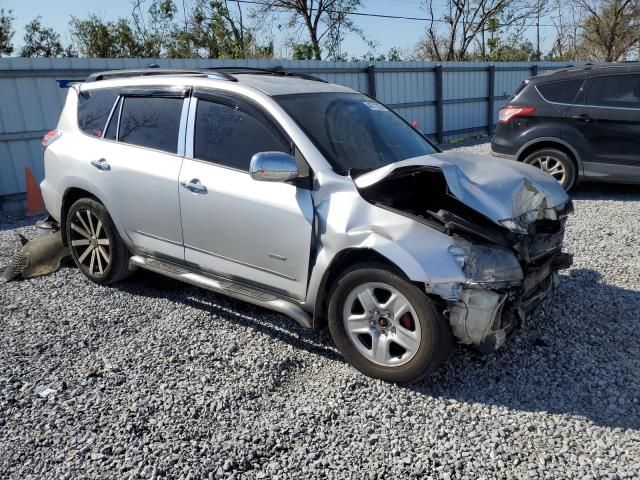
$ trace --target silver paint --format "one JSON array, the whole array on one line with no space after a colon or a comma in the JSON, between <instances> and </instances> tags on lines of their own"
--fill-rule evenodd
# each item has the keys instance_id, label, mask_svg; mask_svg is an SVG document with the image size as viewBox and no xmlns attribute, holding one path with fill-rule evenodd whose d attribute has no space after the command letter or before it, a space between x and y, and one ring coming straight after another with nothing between
<instances>
[{"instance_id":1,"label":"silver paint","mask_svg":"<svg viewBox=\"0 0 640 480\"><path fill-rule=\"evenodd\" d=\"M193 86L231 93L257 103L286 132L314 171L314 184L311 190L280 182L256 181L250 173L220 166L193 158L194 125L197 98L186 99L180 126L180 156L91 137L79 133L76 117L77 92L71 89L58 126L66 134L45 151L46 176L41 188L49 212L60 221L62 200L66 190L73 187L87 190L103 202L127 246L136 254L133 263L210 289L251 301L250 294L234 293L210 281L212 275L239 284L255 285L278 296L277 302L253 302L288 314L304 324L311 325L305 315L316 312L324 276L338 255L348 250L363 249L376 252L400 269L412 281L425 285L425 290L455 304L468 280L448 250L456 242L452 237L401 214L370 204L358 191L382 180L398 168L413 166L442 170L452 196L497 223L516 226L516 220L551 216L568 201L567 194L553 178L528 165L493 158L452 153L441 153L410 159L375 170L356 179L335 173L315 145L269 94L303 91L351 91L343 87L304 80L289 80L284 87L273 78L247 75L239 82L194 77L134 78L96 82L99 87L168 85ZM150 256L168 259L190 270L173 273L153 266ZM89 162L104 157L112 164L111 172L98 172ZM179 185L197 181L207 189L195 192ZM465 316L465 322L473 322L473 317Z\"/></svg>"}]
</instances>

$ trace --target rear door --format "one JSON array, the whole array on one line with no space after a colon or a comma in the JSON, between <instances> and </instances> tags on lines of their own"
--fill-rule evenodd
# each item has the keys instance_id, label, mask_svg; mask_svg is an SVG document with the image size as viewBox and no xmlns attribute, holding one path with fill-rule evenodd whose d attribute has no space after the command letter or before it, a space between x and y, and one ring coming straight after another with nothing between
<instances>
[{"instance_id":1,"label":"rear door","mask_svg":"<svg viewBox=\"0 0 640 480\"><path fill-rule=\"evenodd\" d=\"M310 256L314 212L309 188L288 183L275 183L255 181L249 175L250 160L255 153L263 151L281 151L291 153L292 143L271 119L255 106L233 96L195 92L190 107L186 150L187 154L180 175L180 198L186 262L194 267L230 278L257 285L297 299L305 299Z\"/></svg>"},{"instance_id":2,"label":"rear door","mask_svg":"<svg viewBox=\"0 0 640 480\"><path fill-rule=\"evenodd\" d=\"M577 127L588 143L588 153L583 159L585 176L595 180L611 180L627 182L640 182L640 74L624 74L593 77L588 85L584 99L584 104L580 109L572 112L578 123Z\"/></svg>"},{"instance_id":3,"label":"rear door","mask_svg":"<svg viewBox=\"0 0 640 480\"><path fill-rule=\"evenodd\" d=\"M133 245L135 250L153 255L182 261L184 256L177 180L183 159L184 143L184 129L180 126L186 124L186 113L188 106L188 89L123 90L104 134L100 157L92 160L108 209L116 224Z\"/></svg>"}]
</instances>

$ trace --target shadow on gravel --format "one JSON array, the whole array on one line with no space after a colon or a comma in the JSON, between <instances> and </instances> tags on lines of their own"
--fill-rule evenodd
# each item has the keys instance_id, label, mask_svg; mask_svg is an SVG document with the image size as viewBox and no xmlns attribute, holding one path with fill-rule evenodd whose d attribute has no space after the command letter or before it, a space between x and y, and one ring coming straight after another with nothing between
<instances>
[{"instance_id":1,"label":"shadow on gravel","mask_svg":"<svg viewBox=\"0 0 640 480\"><path fill-rule=\"evenodd\" d=\"M562 279L559 289L532 314L523 328L516 331L497 352L484 356L471 352L464 354L462 348L457 348L443 367L423 383L406 387L421 394L470 403L482 403L523 411L585 416L598 425L616 428L640 430L640 353L638 349L640 325L640 292L602 283L600 272L588 269L575 269Z\"/></svg>"},{"instance_id":2,"label":"shadow on gravel","mask_svg":"<svg viewBox=\"0 0 640 480\"><path fill-rule=\"evenodd\" d=\"M516 331L498 352L483 356L463 347L457 347L443 367L422 383L403 387L421 395L450 399L466 403L479 403L521 411L584 416L599 425L615 428L640 429L640 407L638 395L640 363L638 344L640 292L602 283L599 272L586 269L576 269L563 276L559 289L532 314L523 328ZM193 287L142 270L129 281L118 284L117 288L135 295L166 298L202 311L214 317L212 321L230 322L308 352L338 362L345 362L334 348L327 332L315 333L303 329L285 316Z\"/></svg>"},{"instance_id":3,"label":"shadow on gravel","mask_svg":"<svg viewBox=\"0 0 640 480\"><path fill-rule=\"evenodd\" d=\"M328 346L331 342L326 332L317 333L303 328L288 317L269 310L217 294L144 270L140 270L127 281L116 283L113 287L131 294L155 298L169 298L176 302L205 312L213 317L212 322L226 322L247 328L251 328L258 333L328 359L344 363L342 358L335 349Z\"/></svg>"}]
</instances>

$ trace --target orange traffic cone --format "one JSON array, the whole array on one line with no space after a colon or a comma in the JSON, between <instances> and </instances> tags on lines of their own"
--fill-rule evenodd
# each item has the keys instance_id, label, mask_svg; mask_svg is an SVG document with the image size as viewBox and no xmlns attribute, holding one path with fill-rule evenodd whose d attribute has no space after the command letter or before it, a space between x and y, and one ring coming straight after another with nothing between
<instances>
[{"instance_id":1,"label":"orange traffic cone","mask_svg":"<svg viewBox=\"0 0 640 480\"><path fill-rule=\"evenodd\" d=\"M419 127L417 119L416 121L415 119L412 123L412 127L417 130Z\"/></svg>"},{"instance_id":2,"label":"orange traffic cone","mask_svg":"<svg viewBox=\"0 0 640 480\"><path fill-rule=\"evenodd\" d=\"M25 172L25 178L27 197L27 207L26 216L35 216L43 214L46 211L41 191L30 169L26 167Z\"/></svg>"}]
</instances>

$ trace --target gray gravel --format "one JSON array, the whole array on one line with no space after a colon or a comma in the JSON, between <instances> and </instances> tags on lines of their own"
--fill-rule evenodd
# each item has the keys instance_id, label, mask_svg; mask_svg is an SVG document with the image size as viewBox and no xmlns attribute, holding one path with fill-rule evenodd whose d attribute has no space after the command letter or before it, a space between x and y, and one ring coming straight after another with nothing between
<instances>
[{"instance_id":1,"label":"gray gravel","mask_svg":"<svg viewBox=\"0 0 640 480\"><path fill-rule=\"evenodd\" d=\"M575 266L562 275L561 287L499 351L485 357L458 346L447 364L421 384L408 389L365 378L341 360L328 335L304 331L286 317L144 272L112 288L95 287L73 268L65 268L49 277L0 285L0 478L287 478L572 478L640 478L640 194L635 187L584 185L574 193L576 213L568 225L567 248L575 254ZM0 216L0 264L5 264L16 248L16 232L34 236L33 221ZM486 145L463 147L484 150Z\"/></svg>"}]
</instances>

